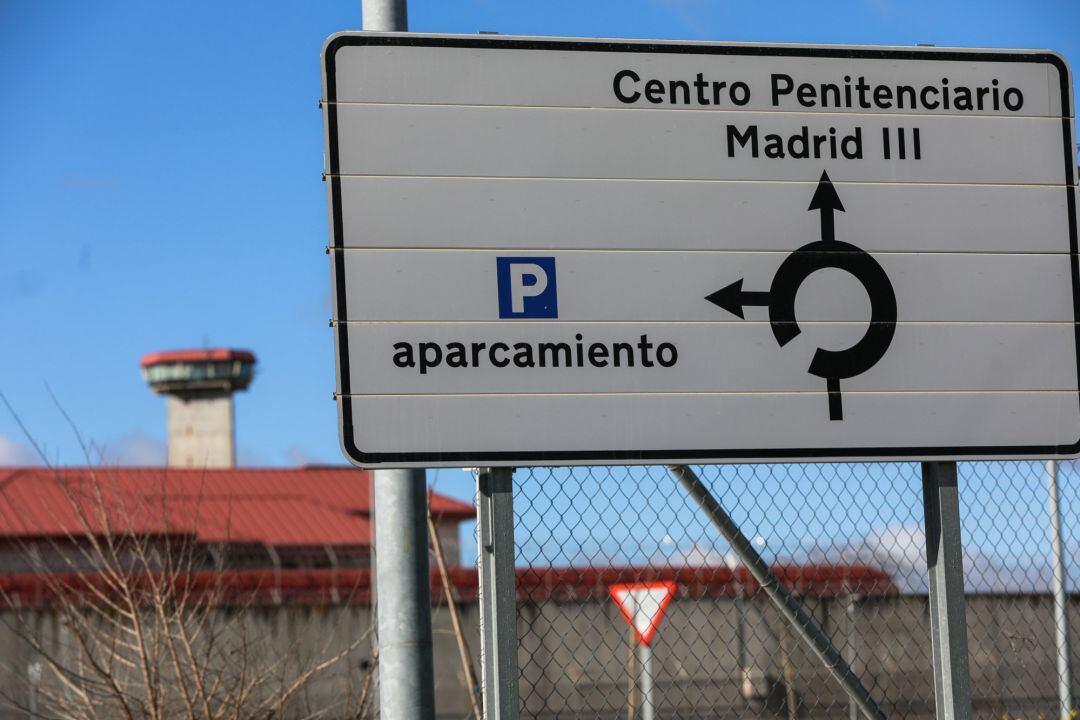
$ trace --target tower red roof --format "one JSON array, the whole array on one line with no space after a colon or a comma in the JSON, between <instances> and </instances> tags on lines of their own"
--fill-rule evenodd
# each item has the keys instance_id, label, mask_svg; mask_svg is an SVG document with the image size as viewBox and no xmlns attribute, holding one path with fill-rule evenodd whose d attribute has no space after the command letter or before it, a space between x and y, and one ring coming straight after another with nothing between
<instances>
[{"instance_id":1,"label":"tower red roof","mask_svg":"<svg viewBox=\"0 0 1080 720\"><path fill-rule=\"evenodd\" d=\"M256 359L251 351L240 349L216 348L209 348L205 349L194 349L163 351L146 354L140 361L140 365L145 368L153 365L175 363L220 362L236 361L254 363Z\"/></svg>"}]
</instances>

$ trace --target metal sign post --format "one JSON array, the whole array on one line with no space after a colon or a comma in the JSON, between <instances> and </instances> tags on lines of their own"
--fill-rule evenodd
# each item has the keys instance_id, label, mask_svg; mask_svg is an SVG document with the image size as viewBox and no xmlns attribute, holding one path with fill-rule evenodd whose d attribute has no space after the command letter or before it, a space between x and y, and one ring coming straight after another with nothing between
<instances>
[{"instance_id":1,"label":"metal sign post","mask_svg":"<svg viewBox=\"0 0 1080 720\"><path fill-rule=\"evenodd\" d=\"M477 474L477 512L479 543L479 589L483 706L484 720L515 720L519 714L517 652L518 648L514 524L512 485L513 468L480 468Z\"/></svg>"},{"instance_id":2,"label":"metal sign post","mask_svg":"<svg viewBox=\"0 0 1080 720\"><path fill-rule=\"evenodd\" d=\"M435 717L433 656L426 509L426 488L422 469L376 470L374 485L377 615L379 651L379 680L381 717L387 720L431 720Z\"/></svg>"},{"instance_id":3,"label":"metal sign post","mask_svg":"<svg viewBox=\"0 0 1080 720\"><path fill-rule=\"evenodd\" d=\"M638 682L640 688L641 702L641 720L654 720L655 712L653 686L653 655L651 645L643 643L638 643L637 650L639 671Z\"/></svg>"},{"instance_id":4,"label":"metal sign post","mask_svg":"<svg viewBox=\"0 0 1080 720\"><path fill-rule=\"evenodd\" d=\"M929 609L932 643L936 714L937 720L969 720L971 716L971 684L969 672L960 521L956 462L923 462L922 469L926 538L927 565L929 584Z\"/></svg>"},{"instance_id":5,"label":"metal sign post","mask_svg":"<svg viewBox=\"0 0 1080 720\"><path fill-rule=\"evenodd\" d=\"M1069 634L1067 576L1065 565L1061 528L1060 495L1058 481L1058 465L1056 461L1047 461L1048 505L1052 553L1052 588L1054 603L1055 633L1055 644L1057 651L1058 694L1059 704L1059 718L1069 718L1072 711L1071 664Z\"/></svg>"},{"instance_id":6,"label":"metal sign post","mask_svg":"<svg viewBox=\"0 0 1080 720\"><path fill-rule=\"evenodd\" d=\"M378 469L373 474L373 516L375 520L376 580L375 586L379 652L380 714L387 720L429 720L434 717L434 678L428 552L426 482L424 469ZM406 0L362 0L363 25L366 29L380 31L407 31ZM343 322L335 322L336 341L339 352L348 347L348 325ZM350 388L348 377L339 375L340 404L347 405ZM332 259L336 279L343 273L343 259L338 254ZM332 194L340 191L340 180L332 171L328 180Z\"/></svg>"}]
</instances>

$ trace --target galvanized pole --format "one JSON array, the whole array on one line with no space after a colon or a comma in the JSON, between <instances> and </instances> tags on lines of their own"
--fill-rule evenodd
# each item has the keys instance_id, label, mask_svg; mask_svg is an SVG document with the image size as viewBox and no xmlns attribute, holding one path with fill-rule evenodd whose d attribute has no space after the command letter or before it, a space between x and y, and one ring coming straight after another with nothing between
<instances>
[{"instance_id":1,"label":"galvanized pole","mask_svg":"<svg viewBox=\"0 0 1080 720\"><path fill-rule=\"evenodd\" d=\"M1071 665L1069 637L1067 580L1064 558L1061 528L1060 495L1057 474L1058 465L1056 461L1047 461L1048 505L1050 524L1053 567L1052 581L1053 585L1055 632L1057 655L1059 718L1069 718L1073 708L1071 689Z\"/></svg>"},{"instance_id":2,"label":"galvanized pole","mask_svg":"<svg viewBox=\"0 0 1080 720\"><path fill-rule=\"evenodd\" d=\"M376 516L375 537L377 548L376 588L379 643L379 661L380 717L386 720L432 720L434 716L434 684L430 592L430 576L428 566L428 536L426 522L426 491L423 470L376 470L374 503Z\"/></svg>"},{"instance_id":3,"label":"galvanized pole","mask_svg":"<svg viewBox=\"0 0 1080 720\"><path fill-rule=\"evenodd\" d=\"M641 720L654 720L653 679L653 665L652 661L653 655L650 645L639 641L637 651L638 651L639 679L640 694L642 699L641 706Z\"/></svg>"},{"instance_id":4,"label":"galvanized pole","mask_svg":"<svg viewBox=\"0 0 1080 720\"><path fill-rule=\"evenodd\" d=\"M932 643L936 714L937 720L971 720L971 687L968 660L962 550L956 462L923 462L922 468L929 589L929 609Z\"/></svg>"},{"instance_id":5,"label":"galvanized pole","mask_svg":"<svg viewBox=\"0 0 1080 720\"><path fill-rule=\"evenodd\" d=\"M706 515L725 538L780 613L800 637L815 653L868 720L886 720L887 716L834 646L829 638L803 608L801 603L779 580L765 561L705 485L687 465L672 465L668 469L704 511Z\"/></svg>"},{"instance_id":6,"label":"galvanized pole","mask_svg":"<svg viewBox=\"0 0 1080 720\"><path fill-rule=\"evenodd\" d=\"M389 32L404 32L408 31L407 14L407 0L362 0L362 15L363 29L368 31Z\"/></svg>"},{"instance_id":7,"label":"galvanized pole","mask_svg":"<svg viewBox=\"0 0 1080 720\"><path fill-rule=\"evenodd\" d=\"M481 645L483 708L484 720L514 720L518 717L517 608L512 480L513 468L480 468L477 475L477 500Z\"/></svg>"},{"instance_id":8,"label":"galvanized pole","mask_svg":"<svg viewBox=\"0 0 1080 720\"><path fill-rule=\"evenodd\" d=\"M426 479L424 469L394 469L373 472L376 558L376 583L379 647L380 716L386 720L429 720L434 717L434 684L426 507ZM407 0L362 0L362 22L364 31L407 32Z\"/></svg>"}]
</instances>

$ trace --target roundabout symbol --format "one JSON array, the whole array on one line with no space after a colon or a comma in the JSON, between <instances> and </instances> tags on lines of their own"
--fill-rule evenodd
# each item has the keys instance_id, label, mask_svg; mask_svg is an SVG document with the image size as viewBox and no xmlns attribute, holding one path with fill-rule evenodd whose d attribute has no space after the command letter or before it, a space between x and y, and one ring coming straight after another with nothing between
<instances>
[{"instance_id":1,"label":"roundabout symbol","mask_svg":"<svg viewBox=\"0 0 1080 720\"><path fill-rule=\"evenodd\" d=\"M843 420L840 380L853 377L867 371L881 359L889 347L894 334L897 315L895 294L890 281L882 266L868 253L854 245L834 239L834 210L845 211L827 173L823 173L807 210L820 210L821 239L798 248L781 263L767 292L742 290L742 278L704 298L742 319L744 306L768 306L771 330L781 348L801 333L795 315L795 300L799 287L812 274L820 269L833 268L848 272L861 282L871 301L871 315L869 326L861 339L850 347L839 351L817 348L808 369L808 373L825 379L828 393L830 420Z\"/></svg>"}]
</instances>

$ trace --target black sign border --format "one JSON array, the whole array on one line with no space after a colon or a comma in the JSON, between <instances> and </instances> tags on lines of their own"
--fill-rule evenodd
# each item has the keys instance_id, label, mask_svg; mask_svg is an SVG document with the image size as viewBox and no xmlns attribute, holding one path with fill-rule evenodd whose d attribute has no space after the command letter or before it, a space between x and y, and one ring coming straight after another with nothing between
<instances>
[{"instance_id":1,"label":"black sign border","mask_svg":"<svg viewBox=\"0 0 1080 720\"><path fill-rule=\"evenodd\" d=\"M330 37L323 51L329 172L326 179L330 184L332 225L331 255L334 275L340 443L351 462L365 467L434 464L473 465L561 465L579 463L637 464L663 462L732 462L737 461L786 462L841 461L848 458L863 460L1031 457L1064 457L1080 455L1080 439L1069 445L1025 446L956 446L763 449L602 450L592 451L473 451L385 453L366 452L356 447L349 372L349 341L346 320L345 272L336 111L336 53L344 47L373 46L429 47L686 54L861 59L885 59L1049 63L1059 70L1074 318L1077 357L1078 399L1080 403L1080 266L1078 260L1076 197L1070 111L1070 71L1061 57L1049 52L997 52L920 48L705 45L690 43L631 42L501 37L341 34Z\"/></svg>"}]
</instances>

